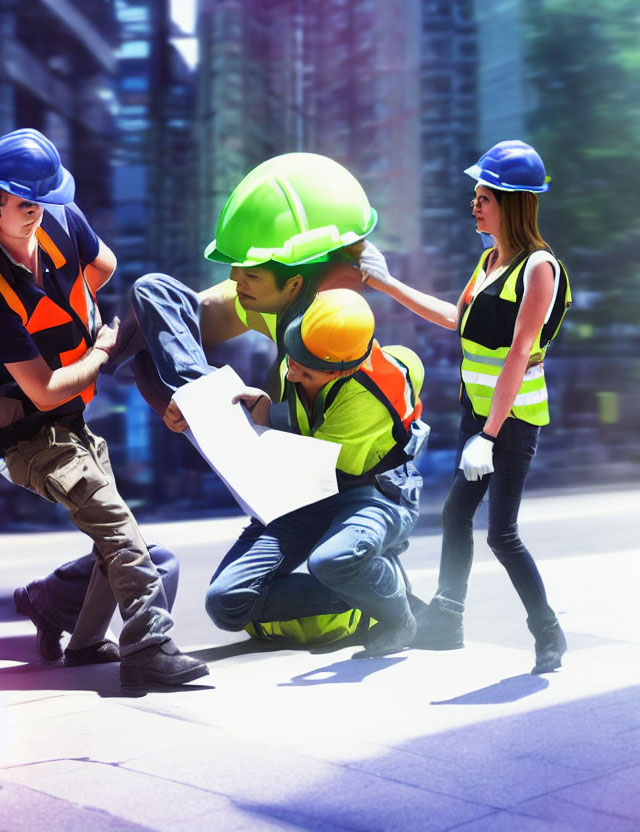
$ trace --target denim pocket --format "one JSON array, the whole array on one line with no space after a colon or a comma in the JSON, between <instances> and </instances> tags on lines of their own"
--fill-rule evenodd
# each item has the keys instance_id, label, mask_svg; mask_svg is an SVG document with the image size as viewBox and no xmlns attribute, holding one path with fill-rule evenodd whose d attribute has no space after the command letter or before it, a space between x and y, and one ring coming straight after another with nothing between
<instances>
[{"instance_id":1,"label":"denim pocket","mask_svg":"<svg viewBox=\"0 0 640 832\"><path fill-rule=\"evenodd\" d=\"M413 463L409 462L376 475L377 488L387 497L398 504L414 510L419 506L420 495L423 483L422 477Z\"/></svg>"}]
</instances>

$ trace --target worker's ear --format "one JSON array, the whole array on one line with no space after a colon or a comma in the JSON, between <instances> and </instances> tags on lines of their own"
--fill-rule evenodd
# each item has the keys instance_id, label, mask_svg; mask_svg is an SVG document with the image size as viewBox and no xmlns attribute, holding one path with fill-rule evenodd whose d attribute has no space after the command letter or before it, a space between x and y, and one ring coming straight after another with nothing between
<instances>
[{"instance_id":1,"label":"worker's ear","mask_svg":"<svg viewBox=\"0 0 640 832\"><path fill-rule=\"evenodd\" d=\"M285 291L287 291L291 299L295 299L301 291L303 284L303 280L302 276L298 274L293 277L288 279L285 284Z\"/></svg>"}]
</instances>

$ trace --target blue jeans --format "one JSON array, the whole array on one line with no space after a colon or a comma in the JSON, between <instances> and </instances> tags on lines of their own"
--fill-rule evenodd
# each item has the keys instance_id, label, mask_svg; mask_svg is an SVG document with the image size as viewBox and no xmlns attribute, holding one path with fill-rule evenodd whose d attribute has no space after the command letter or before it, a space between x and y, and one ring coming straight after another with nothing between
<instances>
[{"instance_id":1,"label":"blue jeans","mask_svg":"<svg viewBox=\"0 0 640 832\"><path fill-rule=\"evenodd\" d=\"M464 445L469 438L482 430L487 419L474 414L469 404L464 403L460 426L454 479L444 504L442 514L443 536L438 587L435 598L440 599L453 609L463 610L473 557L473 517L487 490L489 495L488 544L506 570L527 612L529 625L534 630L556 620L555 614L548 604L541 576L532 557L519 536L517 521L520 504L529 467L537 447L539 428L516 418L506 419L495 442L493 458L494 473L474 482L468 482L458 466Z\"/></svg>"},{"instance_id":2,"label":"blue jeans","mask_svg":"<svg viewBox=\"0 0 640 832\"><path fill-rule=\"evenodd\" d=\"M133 310L146 344L146 349L138 351L133 359L132 366L136 383L142 395L153 408L162 414L175 391L185 384L211 372L202 346L199 321L199 305L196 293L177 279L163 273L150 273L138 279L131 289L131 299Z\"/></svg>"},{"instance_id":3,"label":"blue jeans","mask_svg":"<svg viewBox=\"0 0 640 832\"><path fill-rule=\"evenodd\" d=\"M419 487L413 489L411 498L398 503L373 485L365 485L348 489L333 496L285 515L264 526L254 519L224 558L213 577L206 598L206 610L215 624L224 630L239 631L252 621L262 622L291 619L320 614L338 613L355 607L380 621L394 620L407 610L405 582L396 562L396 556L408 546L407 539L418 517ZM309 574L290 574L307 560ZM416 471L408 476L414 486L420 478Z\"/></svg>"},{"instance_id":4,"label":"blue jeans","mask_svg":"<svg viewBox=\"0 0 640 832\"><path fill-rule=\"evenodd\" d=\"M91 578L97 555L94 547L94 552L62 565L44 578L31 581L27 586L30 599L42 617L54 626L69 633L74 631ZM150 544L148 548L150 558L161 578L166 598L167 611L171 612L176 597L179 575L179 563L175 554L166 547Z\"/></svg>"}]
</instances>

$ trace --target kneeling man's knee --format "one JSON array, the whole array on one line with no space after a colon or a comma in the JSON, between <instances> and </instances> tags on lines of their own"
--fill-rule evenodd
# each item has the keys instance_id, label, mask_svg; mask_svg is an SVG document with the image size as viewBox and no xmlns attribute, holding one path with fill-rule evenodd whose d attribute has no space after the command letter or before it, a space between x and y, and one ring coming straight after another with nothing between
<instances>
[{"instance_id":1,"label":"kneeling man's knee","mask_svg":"<svg viewBox=\"0 0 640 832\"><path fill-rule=\"evenodd\" d=\"M205 608L213 623L220 629L231 631L240 631L254 618L260 599L259 593L251 589L228 589L218 584L214 581L208 589L205 601Z\"/></svg>"},{"instance_id":2,"label":"kneeling man's knee","mask_svg":"<svg viewBox=\"0 0 640 832\"><path fill-rule=\"evenodd\" d=\"M308 567L310 573L326 586L335 587L352 577L361 569L364 563L377 553L379 546L373 541L362 535L356 534L351 530L345 530L345 533L340 535L321 545L309 556Z\"/></svg>"}]
</instances>

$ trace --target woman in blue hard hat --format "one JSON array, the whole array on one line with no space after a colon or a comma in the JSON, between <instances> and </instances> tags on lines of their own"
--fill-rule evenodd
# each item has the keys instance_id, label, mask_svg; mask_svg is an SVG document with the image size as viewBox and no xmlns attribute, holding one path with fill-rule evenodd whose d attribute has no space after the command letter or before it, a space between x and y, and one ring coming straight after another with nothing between
<instances>
[{"instance_id":1,"label":"woman in blue hard hat","mask_svg":"<svg viewBox=\"0 0 640 832\"><path fill-rule=\"evenodd\" d=\"M459 332L462 347L461 396L462 414L454 479L443 508L443 538L438 587L432 602L416 613L419 629L416 646L434 649L463 648L462 617L473 553L473 517L486 492L489 497L488 544L505 568L528 613L527 624L535 639L536 662L532 673L546 673L559 667L567 644L555 614L548 603L542 579L532 557L518 535L517 518L525 481L537 444L540 426L549 423L548 400L543 365L546 347L557 333L571 298L566 272L538 231L538 195L549 188L542 160L532 146L516 140L499 142L464 172L477 182L471 205L478 232L493 236L494 246L484 251L456 307L406 286L390 276L383 257L370 243L360 259L366 281L426 319Z\"/></svg>"}]
</instances>

